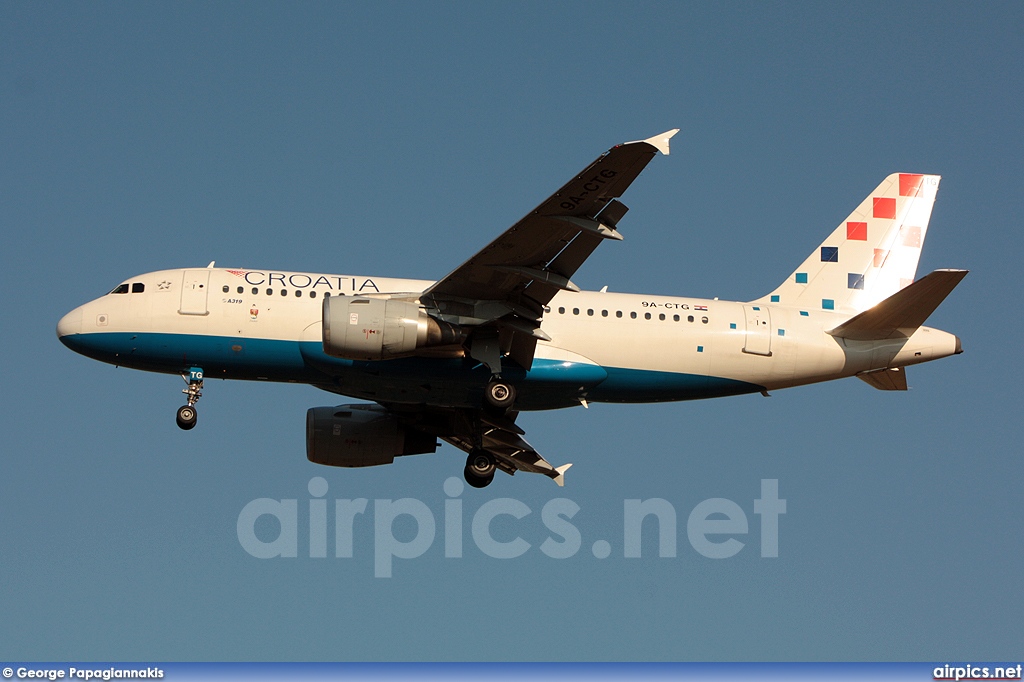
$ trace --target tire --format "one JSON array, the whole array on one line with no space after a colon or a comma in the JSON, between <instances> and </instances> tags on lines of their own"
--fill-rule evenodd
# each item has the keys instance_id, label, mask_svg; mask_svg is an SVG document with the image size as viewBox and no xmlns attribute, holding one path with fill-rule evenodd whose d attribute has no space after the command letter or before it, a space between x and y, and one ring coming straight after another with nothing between
<instances>
[{"instance_id":1,"label":"tire","mask_svg":"<svg viewBox=\"0 0 1024 682\"><path fill-rule=\"evenodd\" d=\"M500 410L507 410L512 406L516 398L516 392L512 385L502 381L492 381L486 386L484 396L487 404L491 407Z\"/></svg>"},{"instance_id":2,"label":"tire","mask_svg":"<svg viewBox=\"0 0 1024 682\"><path fill-rule=\"evenodd\" d=\"M177 426L183 430L190 430L195 427L197 420L197 412L194 407L186 405L179 408L177 412L176 419Z\"/></svg>"},{"instance_id":3,"label":"tire","mask_svg":"<svg viewBox=\"0 0 1024 682\"><path fill-rule=\"evenodd\" d=\"M483 488L490 484L493 479L496 469L496 464L493 456L488 452L482 450L478 450L469 454L464 471L464 475L467 482L470 486L477 488Z\"/></svg>"},{"instance_id":4,"label":"tire","mask_svg":"<svg viewBox=\"0 0 1024 682\"><path fill-rule=\"evenodd\" d=\"M481 478L471 473L469 467L464 472L465 479L469 486L479 489L487 487L493 480L493 474L490 476L485 478Z\"/></svg>"}]
</instances>

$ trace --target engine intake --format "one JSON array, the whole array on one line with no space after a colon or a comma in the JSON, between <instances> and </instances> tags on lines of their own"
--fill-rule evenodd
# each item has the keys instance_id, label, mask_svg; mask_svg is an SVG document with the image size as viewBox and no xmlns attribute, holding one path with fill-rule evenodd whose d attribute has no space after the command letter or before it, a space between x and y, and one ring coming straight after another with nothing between
<instances>
[{"instance_id":1,"label":"engine intake","mask_svg":"<svg viewBox=\"0 0 1024 682\"><path fill-rule=\"evenodd\" d=\"M405 426L395 416L379 405L365 404L353 404L334 407L317 407L307 410L307 459L313 463L341 467L356 467L373 466L393 463L395 457L436 452L437 442L434 436Z\"/></svg>"},{"instance_id":2,"label":"engine intake","mask_svg":"<svg viewBox=\"0 0 1024 682\"><path fill-rule=\"evenodd\" d=\"M323 299L323 349L328 356L356 360L383 360L411 355L419 348L460 343L464 336L459 328L428 316L415 302L393 299L335 296Z\"/></svg>"}]
</instances>

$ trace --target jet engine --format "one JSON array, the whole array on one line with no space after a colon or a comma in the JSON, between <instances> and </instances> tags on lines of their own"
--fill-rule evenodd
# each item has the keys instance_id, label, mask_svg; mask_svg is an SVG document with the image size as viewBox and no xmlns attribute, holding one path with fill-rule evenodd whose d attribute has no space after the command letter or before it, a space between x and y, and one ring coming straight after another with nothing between
<instances>
[{"instance_id":1,"label":"jet engine","mask_svg":"<svg viewBox=\"0 0 1024 682\"><path fill-rule=\"evenodd\" d=\"M334 407L318 407L307 410L307 457L311 462L328 466L349 467L374 466L393 463L395 457L436 452L437 441L432 435L406 427L393 415L380 405L364 404L353 404Z\"/></svg>"},{"instance_id":2,"label":"jet engine","mask_svg":"<svg viewBox=\"0 0 1024 682\"><path fill-rule=\"evenodd\" d=\"M383 360L411 355L419 348L460 343L465 336L459 328L428 316L415 302L393 299L335 296L323 299L323 349L328 356L356 360Z\"/></svg>"}]
</instances>

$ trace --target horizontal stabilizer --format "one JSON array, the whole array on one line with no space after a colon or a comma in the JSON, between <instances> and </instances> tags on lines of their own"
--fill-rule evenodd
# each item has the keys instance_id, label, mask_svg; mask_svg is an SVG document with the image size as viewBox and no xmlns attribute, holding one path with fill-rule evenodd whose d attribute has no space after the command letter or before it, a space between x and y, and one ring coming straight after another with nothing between
<instances>
[{"instance_id":1,"label":"horizontal stabilizer","mask_svg":"<svg viewBox=\"0 0 1024 682\"><path fill-rule=\"evenodd\" d=\"M561 487L564 486L564 475L567 470L572 466L572 462L558 467L554 470L558 473L553 478L557 485Z\"/></svg>"},{"instance_id":2,"label":"horizontal stabilizer","mask_svg":"<svg viewBox=\"0 0 1024 682\"><path fill-rule=\"evenodd\" d=\"M827 333L833 336L854 340L876 340L910 338L930 315L967 274L968 270L936 270L885 299L871 308L857 315Z\"/></svg>"},{"instance_id":3,"label":"horizontal stabilizer","mask_svg":"<svg viewBox=\"0 0 1024 682\"><path fill-rule=\"evenodd\" d=\"M897 368L885 369L862 373L856 376L878 390L897 391L905 391L908 389L905 370L901 367Z\"/></svg>"}]
</instances>

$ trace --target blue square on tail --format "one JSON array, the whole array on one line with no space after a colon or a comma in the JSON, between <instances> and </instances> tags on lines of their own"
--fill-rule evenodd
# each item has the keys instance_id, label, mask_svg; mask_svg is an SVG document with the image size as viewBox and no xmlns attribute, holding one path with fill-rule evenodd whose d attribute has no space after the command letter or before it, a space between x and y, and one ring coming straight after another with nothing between
<instances>
[{"instance_id":1,"label":"blue square on tail","mask_svg":"<svg viewBox=\"0 0 1024 682\"><path fill-rule=\"evenodd\" d=\"M823 246L821 249L821 262L839 262L838 251L839 251L838 247L833 247Z\"/></svg>"}]
</instances>

